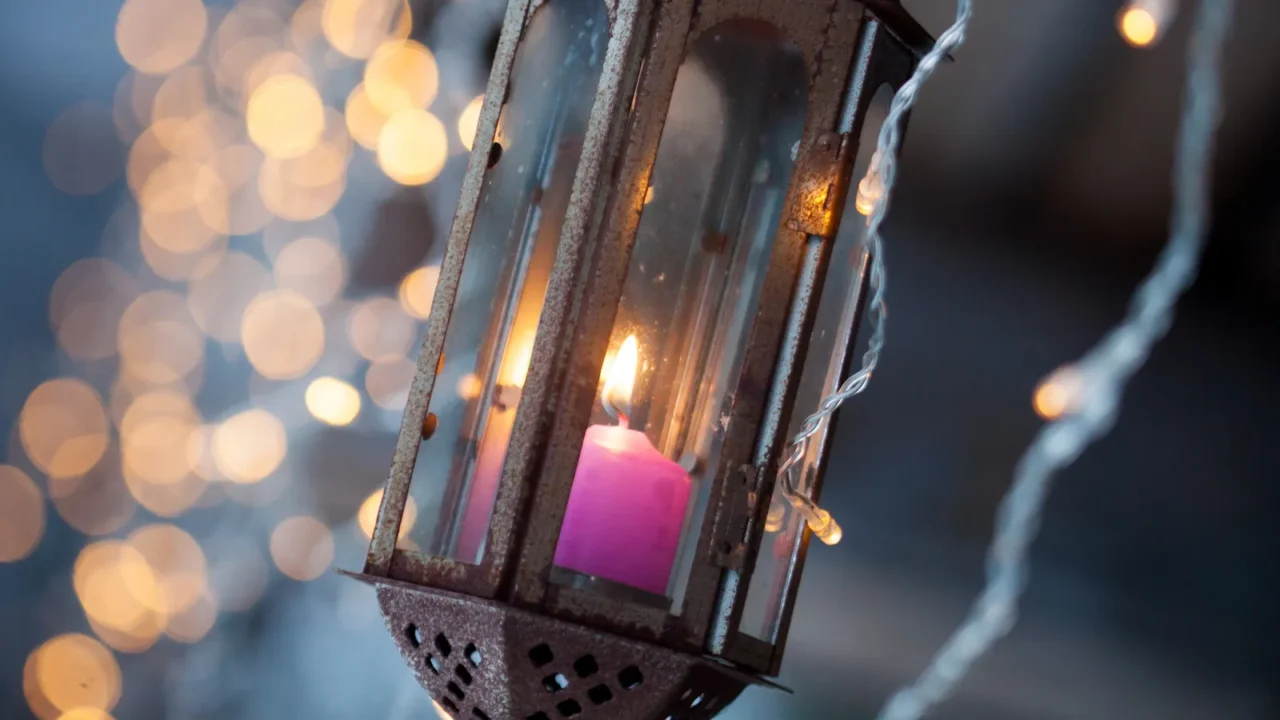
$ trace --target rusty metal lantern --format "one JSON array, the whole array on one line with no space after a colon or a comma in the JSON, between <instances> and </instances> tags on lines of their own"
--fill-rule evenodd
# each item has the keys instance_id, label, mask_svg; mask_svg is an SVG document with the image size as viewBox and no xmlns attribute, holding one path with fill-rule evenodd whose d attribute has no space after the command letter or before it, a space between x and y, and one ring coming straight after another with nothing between
<instances>
[{"instance_id":1,"label":"rusty metal lantern","mask_svg":"<svg viewBox=\"0 0 1280 720\"><path fill-rule=\"evenodd\" d=\"M868 110L877 91L903 84L932 39L892 0L514 0L507 11L426 334L366 565L356 577L374 586L388 627L422 685L445 712L466 720L688 719L714 717L747 686L778 674L809 538L803 523L766 524L784 439L845 369L859 319L866 264L841 230ZM825 428L807 468L813 493L820 487Z\"/></svg>"}]
</instances>

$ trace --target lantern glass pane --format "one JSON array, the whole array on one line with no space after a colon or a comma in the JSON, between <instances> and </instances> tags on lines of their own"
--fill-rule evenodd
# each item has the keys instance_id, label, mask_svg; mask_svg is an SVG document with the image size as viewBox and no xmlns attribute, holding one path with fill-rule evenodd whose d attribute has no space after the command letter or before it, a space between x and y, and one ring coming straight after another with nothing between
<instances>
[{"instance_id":1,"label":"lantern glass pane","mask_svg":"<svg viewBox=\"0 0 1280 720\"><path fill-rule=\"evenodd\" d=\"M892 89L883 85L873 97L864 122L852 176L854 185L849 195L840 229L832 249L830 264L823 288L792 415L787 426L788 440L799 431L806 417L816 411L823 397L833 391L848 373L846 360L855 366L860 360L860 352L849 348L849 335L858 307L855 283L862 281L862 267L867 258L862 246L866 230L865 203L873 199L864 192L860 211L857 185L869 168L879 131L893 97ZM794 561L799 550L804 525L802 518L788 506L781 528L767 528L751 578L739 631L772 644L776 640ZM808 481L815 476L830 441L828 422L824 421L811 443L801 468L802 476ZM773 502L787 504L780 487L775 487Z\"/></svg>"},{"instance_id":2,"label":"lantern glass pane","mask_svg":"<svg viewBox=\"0 0 1280 720\"><path fill-rule=\"evenodd\" d=\"M592 578L596 586L681 613L731 403L786 200L806 108L806 66L797 49L769 24L734 20L706 31L696 42L679 71L641 217L599 387L595 412L585 437L557 549L554 577Z\"/></svg>"},{"instance_id":3,"label":"lantern glass pane","mask_svg":"<svg viewBox=\"0 0 1280 720\"><path fill-rule=\"evenodd\" d=\"M501 471L529 363L545 293L610 34L606 6L602 0L552 0L539 8L520 42L487 171L430 405L438 421L436 433L420 447L411 493L420 513L410 537L414 545L429 553L471 563L481 562Z\"/></svg>"}]
</instances>

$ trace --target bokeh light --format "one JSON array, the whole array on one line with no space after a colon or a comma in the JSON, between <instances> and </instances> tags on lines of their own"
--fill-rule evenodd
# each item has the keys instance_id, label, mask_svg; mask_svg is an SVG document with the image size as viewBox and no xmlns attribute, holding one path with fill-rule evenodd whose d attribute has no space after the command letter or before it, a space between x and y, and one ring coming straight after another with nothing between
<instances>
[{"instance_id":1,"label":"bokeh light","mask_svg":"<svg viewBox=\"0 0 1280 720\"><path fill-rule=\"evenodd\" d=\"M165 635L178 642L190 644L198 642L208 634L215 624L218 613L218 607L216 601L209 592L202 592L190 606L170 617L165 629Z\"/></svg>"},{"instance_id":2,"label":"bokeh light","mask_svg":"<svg viewBox=\"0 0 1280 720\"><path fill-rule=\"evenodd\" d=\"M140 603L165 618L170 618L191 608L205 592L207 584L207 564L201 547L187 532L171 524L153 524L139 528L129 535L127 542L144 559L148 572L131 571L124 574L125 587Z\"/></svg>"},{"instance_id":3,"label":"bokeh light","mask_svg":"<svg viewBox=\"0 0 1280 720\"><path fill-rule=\"evenodd\" d=\"M323 352L325 335L323 320L313 304L300 294L284 289L261 294L251 302L245 312L241 328L241 338L248 359L258 373L270 379L290 379L300 377L313 367Z\"/></svg>"},{"instance_id":4,"label":"bokeh light","mask_svg":"<svg viewBox=\"0 0 1280 720\"><path fill-rule=\"evenodd\" d=\"M62 378L43 383L29 395L19 417L20 438L27 457L41 471L53 478L65 478L84 474L97 463L105 451L109 440L106 414L99 394L80 379Z\"/></svg>"},{"instance_id":5,"label":"bokeh light","mask_svg":"<svg viewBox=\"0 0 1280 720\"><path fill-rule=\"evenodd\" d=\"M357 525L363 535L367 539L371 539L376 525L377 517L383 495L383 489L378 489L369 495L361 505L357 515ZM418 510L417 505L413 498L409 497L406 502L397 539L403 539L412 529L418 516Z\"/></svg>"},{"instance_id":6,"label":"bokeh light","mask_svg":"<svg viewBox=\"0 0 1280 720\"><path fill-rule=\"evenodd\" d=\"M117 353L116 328L124 312L139 294L139 283L120 266L108 260L93 258L86 258L73 263L59 277L50 293L49 318L60 346L72 358L88 361L105 359Z\"/></svg>"},{"instance_id":7,"label":"bokeh light","mask_svg":"<svg viewBox=\"0 0 1280 720\"><path fill-rule=\"evenodd\" d=\"M412 17L406 0L326 0L320 20L324 36L335 49L347 56L361 59L369 57L380 44L390 38L407 38L411 28Z\"/></svg>"},{"instance_id":8,"label":"bokeh light","mask_svg":"<svg viewBox=\"0 0 1280 720\"><path fill-rule=\"evenodd\" d=\"M192 434L200 429L202 421L190 399L181 393L170 391L157 391L140 395L130 405L122 419L120 427L120 441L125 473L140 482L152 485L171 485L184 481L191 472L187 450Z\"/></svg>"},{"instance_id":9,"label":"bokeh light","mask_svg":"<svg viewBox=\"0 0 1280 720\"><path fill-rule=\"evenodd\" d=\"M1065 366L1052 373L1037 386L1033 396L1033 408L1043 419L1054 420L1078 407L1083 389L1083 379L1078 371L1073 367Z\"/></svg>"},{"instance_id":10,"label":"bokeh light","mask_svg":"<svg viewBox=\"0 0 1280 720\"><path fill-rule=\"evenodd\" d=\"M119 13L115 30L116 45L126 62L141 72L152 74L167 73L184 64L196 54L203 43L208 21L207 10L201 0L126 0Z\"/></svg>"},{"instance_id":11,"label":"bokeh light","mask_svg":"<svg viewBox=\"0 0 1280 720\"><path fill-rule=\"evenodd\" d=\"M462 144L468 151L472 149L478 126L479 119L483 106L484 98L483 94L472 99L465 107L459 116L457 123L458 135Z\"/></svg>"},{"instance_id":12,"label":"bokeh light","mask_svg":"<svg viewBox=\"0 0 1280 720\"><path fill-rule=\"evenodd\" d=\"M42 718L55 718L63 712L84 707L110 711L117 704L122 691L122 680L119 666L110 651L88 636L77 634L65 634L54 638L37 648L29 657L27 662L30 672L24 671L24 686L32 711ZM40 701L31 702L34 694ZM29 681L35 687L26 687Z\"/></svg>"},{"instance_id":13,"label":"bokeh light","mask_svg":"<svg viewBox=\"0 0 1280 720\"><path fill-rule=\"evenodd\" d=\"M346 426L355 420L361 410L361 397L359 391L344 381L333 377L320 377L310 383L305 394L305 404L311 415L322 422L334 426Z\"/></svg>"},{"instance_id":14,"label":"bokeh light","mask_svg":"<svg viewBox=\"0 0 1280 720\"><path fill-rule=\"evenodd\" d=\"M388 119L380 131L377 149L377 158L380 167L388 177L403 185L422 185L434 180L443 168L447 158L447 133L442 123L433 115L425 110L412 109L402 111Z\"/></svg>"},{"instance_id":15,"label":"bokeh light","mask_svg":"<svg viewBox=\"0 0 1280 720\"><path fill-rule=\"evenodd\" d=\"M406 355L417 334L415 321L405 311L397 300L384 297L373 297L359 304L352 312L348 325L348 333L354 348L366 359L377 361L392 360Z\"/></svg>"},{"instance_id":16,"label":"bokeh light","mask_svg":"<svg viewBox=\"0 0 1280 720\"><path fill-rule=\"evenodd\" d=\"M268 155L277 158L297 157L311 149L320 140L325 128L325 115L323 103L314 86L304 78L293 74L284 74L268 78L254 90L246 108L246 122L250 139Z\"/></svg>"},{"instance_id":17,"label":"bokeh light","mask_svg":"<svg viewBox=\"0 0 1280 720\"><path fill-rule=\"evenodd\" d=\"M80 532L92 536L107 535L118 531L134 516L137 505L124 479L122 461L119 449L113 442L98 463L84 475L66 479L49 479L49 495L59 516L70 526Z\"/></svg>"},{"instance_id":18,"label":"bokeh light","mask_svg":"<svg viewBox=\"0 0 1280 720\"><path fill-rule=\"evenodd\" d=\"M144 555L131 544L120 540L104 540L87 545L76 559L72 574L75 593L96 634L112 647L123 652L142 652L151 647L161 634L167 618L156 609L162 607L160 583Z\"/></svg>"},{"instance_id":19,"label":"bokeh light","mask_svg":"<svg viewBox=\"0 0 1280 720\"><path fill-rule=\"evenodd\" d=\"M112 112L98 103L80 103L67 108L51 124L46 132L43 148L43 163L50 181L60 190L72 195L91 195L101 192L119 178L123 170L124 153L116 134Z\"/></svg>"},{"instance_id":20,"label":"bokeh light","mask_svg":"<svg viewBox=\"0 0 1280 720\"><path fill-rule=\"evenodd\" d=\"M1138 7L1127 7L1121 13L1119 20L1119 27L1122 37L1132 46L1141 48L1151 46L1158 37L1160 29L1158 21L1149 9Z\"/></svg>"},{"instance_id":21,"label":"bokeh light","mask_svg":"<svg viewBox=\"0 0 1280 720\"><path fill-rule=\"evenodd\" d=\"M266 268L254 258L242 252L230 252L224 256L216 267L209 273L189 283L187 302L190 313L198 327L209 337L224 343L239 343L242 322L246 310L253 299L271 288L271 278Z\"/></svg>"},{"instance_id":22,"label":"bokeh light","mask_svg":"<svg viewBox=\"0 0 1280 720\"><path fill-rule=\"evenodd\" d=\"M334 550L334 539L328 527L316 518L308 516L294 516L281 521L272 532L270 539L270 551L273 561L283 574L295 580L308 581L320 577L329 567L333 560Z\"/></svg>"},{"instance_id":23,"label":"bokeh light","mask_svg":"<svg viewBox=\"0 0 1280 720\"><path fill-rule=\"evenodd\" d=\"M403 410L407 402L409 390L416 372L416 365L404 356L372 362L366 373L366 390L375 404L387 410L398 411Z\"/></svg>"},{"instance_id":24,"label":"bokeh light","mask_svg":"<svg viewBox=\"0 0 1280 720\"><path fill-rule=\"evenodd\" d=\"M181 383L202 364L205 350L204 340L189 311L184 298L174 292L161 290L140 295L122 315L117 333L118 350L121 358L121 374L155 385L172 385Z\"/></svg>"},{"instance_id":25,"label":"bokeh light","mask_svg":"<svg viewBox=\"0 0 1280 720\"><path fill-rule=\"evenodd\" d=\"M147 265L158 277L172 281L188 281L210 272L216 267L227 250L229 240L224 236L218 236L208 245L197 251L189 253L174 252L159 246L144 230L139 239L140 250Z\"/></svg>"},{"instance_id":26,"label":"bokeh light","mask_svg":"<svg viewBox=\"0 0 1280 720\"><path fill-rule=\"evenodd\" d=\"M287 454L287 436L285 426L275 415L264 409L256 408L242 412L227 419L216 428L212 437L213 458L219 471L227 478L237 483L257 483L276 471Z\"/></svg>"},{"instance_id":27,"label":"bokeh light","mask_svg":"<svg viewBox=\"0 0 1280 720\"><path fill-rule=\"evenodd\" d=\"M365 89L365 85L361 84L355 87L348 96L345 107L345 121L351 135L360 145L369 150L377 150L380 133L388 118L374 105Z\"/></svg>"},{"instance_id":28,"label":"bokeh light","mask_svg":"<svg viewBox=\"0 0 1280 720\"><path fill-rule=\"evenodd\" d=\"M147 237L162 249L172 253L189 254L203 250L222 234L218 228L226 226L227 190L215 169L204 163L178 157L174 157L151 172L137 197L141 214L142 227Z\"/></svg>"},{"instance_id":29,"label":"bokeh light","mask_svg":"<svg viewBox=\"0 0 1280 720\"><path fill-rule=\"evenodd\" d=\"M259 173L265 158L256 146L245 143L234 143L219 149L211 161L211 166L217 174L225 192L220 196L213 196L203 201L201 216L214 230L227 235L245 235L260 231L272 219L272 214L263 201L259 188ZM216 203L220 201L224 210L220 215Z\"/></svg>"},{"instance_id":30,"label":"bokeh light","mask_svg":"<svg viewBox=\"0 0 1280 720\"><path fill-rule=\"evenodd\" d=\"M439 266L427 266L418 268L407 275L402 281L399 287L398 297L401 305L405 312L416 319L425 319L429 317L439 276Z\"/></svg>"},{"instance_id":31,"label":"bokeh light","mask_svg":"<svg viewBox=\"0 0 1280 720\"><path fill-rule=\"evenodd\" d=\"M346 262L340 250L330 242L318 237L303 237L291 242L280 250L276 256L273 271L276 286L281 289L295 292L318 307L329 304L341 294L346 281Z\"/></svg>"},{"instance_id":32,"label":"bokeh light","mask_svg":"<svg viewBox=\"0 0 1280 720\"><path fill-rule=\"evenodd\" d=\"M28 476L16 467L0 464L0 563L9 563L24 559L34 551L44 533L45 523L44 499L39 489Z\"/></svg>"},{"instance_id":33,"label":"bokeh light","mask_svg":"<svg viewBox=\"0 0 1280 720\"><path fill-rule=\"evenodd\" d=\"M426 108L434 99L438 91L439 75L437 64L433 55L425 46L413 40L393 40L381 44L370 57L365 67L363 86L369 100L378 111L389 117L405 110Z\"/></svg>"}]
</instances>

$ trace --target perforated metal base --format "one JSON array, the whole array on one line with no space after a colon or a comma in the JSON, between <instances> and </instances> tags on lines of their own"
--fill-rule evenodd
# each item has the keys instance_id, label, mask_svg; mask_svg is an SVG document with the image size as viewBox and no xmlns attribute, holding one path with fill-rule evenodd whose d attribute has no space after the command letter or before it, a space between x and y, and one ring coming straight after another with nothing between
<instances>
[{"instance_id":1,"label":"perforated metal base","mask_svg":"<svg viewBox=\"0 0 1280 720\"><path fill-rule=\"evenodd\" d=\"M623 638L488 601L371 576L352 575L375 586L383 617L401 652L432 699L458 720L703 720L715 716L756 679L714 661Z\"/></svg>"}]
</instances>

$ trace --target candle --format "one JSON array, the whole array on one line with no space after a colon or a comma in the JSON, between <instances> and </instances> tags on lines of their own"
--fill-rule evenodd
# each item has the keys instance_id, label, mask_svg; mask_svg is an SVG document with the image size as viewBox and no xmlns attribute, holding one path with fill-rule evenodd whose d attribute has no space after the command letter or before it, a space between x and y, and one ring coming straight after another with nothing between
<instances>
[{"instance_id":1,"label":"candle","mask_svg":"<svg viewBox=\"0 0 1280 720\"><path fill-rule=\"evenodd\" d=\"M607 375L602 400L606 410L618 420L619 425L592 425L586 431L555 556L556 565L665 596L679 545L692 482L682 467L657 451L644 433L627 428L627 417L614 404L629 404L638 358L638 347L634 335L625 341Z\"/></svg>"}]
</instances>

